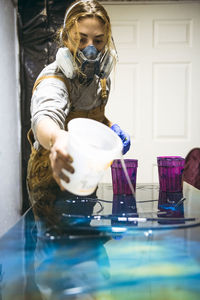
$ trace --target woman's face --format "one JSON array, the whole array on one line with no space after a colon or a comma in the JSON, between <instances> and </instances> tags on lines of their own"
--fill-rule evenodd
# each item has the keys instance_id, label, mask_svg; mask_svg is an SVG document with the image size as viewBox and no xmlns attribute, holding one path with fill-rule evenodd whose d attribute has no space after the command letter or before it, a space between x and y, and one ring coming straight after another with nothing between
<instances>
[{"instance_id":1,"label":"woman's face","mask_svg":"<svg viewBox=\"0 0 200 300\"><path fill-rule=\"evenodd\" d=\"M86 47L90 45L91 45L95 46L98 51L100 51L105 47L107 40L105 30L105 26L98 17L86 17L81 19L78 22L78 33L75 25L71 28L70 33L70 37L67 44L71 52L73 52L74 48L73 43L71 39L75 41L77 43L79 40L79 35L80 37L79 49L82 50Z\"/></svg>"}]
</instances>

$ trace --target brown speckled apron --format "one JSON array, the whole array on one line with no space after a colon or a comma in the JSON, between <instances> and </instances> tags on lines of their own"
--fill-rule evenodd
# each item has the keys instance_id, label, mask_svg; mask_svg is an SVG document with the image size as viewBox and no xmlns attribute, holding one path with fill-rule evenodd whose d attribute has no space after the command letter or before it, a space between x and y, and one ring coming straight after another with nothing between
<instances>
[{"instance_id":1,"label":"brown speckled apron","mask_svg":"<svg viewBox=\"0 0 200 300\"><path fill-rule=\"evenodd\" d=\"M33 147L34 139L32 129L28 133L28 139L31 145L31 154L28 162L27 179L27 184L30 200L32 204L38 201L47 201L51 202L55 200L57 195L62 192L61 191L58 185L54 179L52 173L52 171L49 157L50 151L40 146L39 150L37 150ZM67 131L67 125L69 121L73 119L78 117L89 118L100 122L105 124L105 117L104 115L105 105L102 105L90 111L71 111L68 116L65 123L65 128Z\"/></svg>"}]
</instances>

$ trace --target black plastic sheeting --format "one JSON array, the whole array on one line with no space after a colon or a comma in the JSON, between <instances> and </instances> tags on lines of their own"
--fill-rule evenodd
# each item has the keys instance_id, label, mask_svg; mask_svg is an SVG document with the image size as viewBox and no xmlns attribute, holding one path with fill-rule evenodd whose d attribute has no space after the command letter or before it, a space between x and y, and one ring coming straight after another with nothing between
<instances>
[{"instance_id":1,"label":"black plastic sheeting","mask_svg":"<svg viewBox=\"0 0 200 300\"><path fill-rule=\"evenodd\" d=\"M22 214L29 208L29 203L26 184L27 164L30 153L30 146L27 137L27 133L30 127L30 102L34 83L41 70L48 64L54 61L57 49L56 36L56 31L63 23L64 16L66 9L73 1L69 0L18 0L18 32L20 52L20 70L21 100L21 120L22 130L21 134L22 138L21 144L22 166L22 187L23 199Z\"/></svg>"}]
</instances>

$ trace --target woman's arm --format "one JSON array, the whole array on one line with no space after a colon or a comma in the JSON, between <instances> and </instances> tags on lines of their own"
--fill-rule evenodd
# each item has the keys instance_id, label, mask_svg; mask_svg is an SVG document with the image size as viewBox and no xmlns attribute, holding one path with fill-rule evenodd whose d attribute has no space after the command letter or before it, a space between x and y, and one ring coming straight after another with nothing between
<instances>
[{"instance_id":1,"label":"woman's arm","mask_svg":"<svg viewBox=\"0 0 200 300\"><path fill-rule=\"evenodd\" d=\"M36 133L37 139L39 142L45 149L50 150L52 150L51 149L55 142L57 137L61 134L62 130L60 128L53 120L48 117L45 117L38 122L36 129Z\"/></svg>"},{"instance_id":2,"label":"woman's arm","mask_svg":"<svg viewBox=\"0 0 200 300\"><path fill-rule=\"evenodd\" d=\"M60 129L60 127L52 120L48 116L39 121L36 127L36 135L39 142L45 149L50 150L50 160L53 174L54 178L62 190L64 190L59 180L62 179L69 183L69 178L63 174L62 170L63 168L67 170L71 173L74 173L74 170L71 164L73 161L72 157L68 154L67 150L68 144L68 132L64 130Z\"/></svg>"}]
</instances>

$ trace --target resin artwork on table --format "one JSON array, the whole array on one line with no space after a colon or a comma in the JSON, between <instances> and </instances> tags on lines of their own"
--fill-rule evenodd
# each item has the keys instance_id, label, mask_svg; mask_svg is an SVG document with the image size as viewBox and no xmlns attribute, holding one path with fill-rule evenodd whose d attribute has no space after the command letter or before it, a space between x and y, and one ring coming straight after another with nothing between
<instances>
[{"instance_id":1,"label":"resin artwork on table","mask_svg":"<svg viewBox=\"0 0 200 300\"><path fill-rule=\"evenodd\" d=\"M180 192L164 192L159 190L159 186L147 185L138 185L135 195L113 195L112 185L101 185L92 197L76 196L67 196L52 203L41 203L30 209L16 225L1 238L0 249L0 291L2 299L22 299L27 296L31 299L121 299L199 299L200 293L200 229L199 224L200 192L189 185Z\"/></svg>"}]
</instances>

